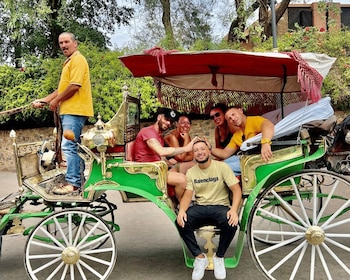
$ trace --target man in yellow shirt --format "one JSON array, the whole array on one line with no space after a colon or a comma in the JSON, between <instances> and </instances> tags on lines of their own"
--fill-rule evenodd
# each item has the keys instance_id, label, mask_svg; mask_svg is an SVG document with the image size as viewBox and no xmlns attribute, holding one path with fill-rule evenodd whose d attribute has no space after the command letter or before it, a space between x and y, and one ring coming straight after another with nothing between
<instances>
[{"instance_id":1,"label":"man in yellow shirt","mask_svg":"<svg viewBox=\"0 0 350 280\"><path fill-rule=\"evenodd\" d=\"M227 110L225 114L226 120L233 125L239 128L233 135L230 141L224 149L217 148L213 148L211 151L212 155L216 157L225 161L229 165L236 175L240 175L240 160L239 156L235 155L244 141L258 134L258 133L262 133L261 148L261 155L264 162L268 162L272 158L271 144L271 140L274 134L274 124L270 121L260 116L246 116L241 108L232 107Z\"/></svg>"},{"instance_id":2,"label":"man in yellow shirt","mask_svg":"<svg viewBox=\"0 0 350 280\"><path fill-rule=\"evenodd\" d=\"M79 142L83 127L87 119L94 115L93 108L89 68L88 64L85 58L78 50L78 42L73 33L65 32L59 35L59 44L62 51L66 58L63 67L58 87L54 92L43 98L35 100L32 105L36 108L42 108L44 104L48 104L50 110L54 111L58 110L60 117L63 131L68 130L73 130L75 137L75 141ZM75 192L79 192L84 180L83 177L84 163L77 153L77 145L72 141L62 138L62 150L66 158L67 164L66 179L65 183L55 187L52 191L56 194L69 194Z\"/></svg>"}]
</instances>

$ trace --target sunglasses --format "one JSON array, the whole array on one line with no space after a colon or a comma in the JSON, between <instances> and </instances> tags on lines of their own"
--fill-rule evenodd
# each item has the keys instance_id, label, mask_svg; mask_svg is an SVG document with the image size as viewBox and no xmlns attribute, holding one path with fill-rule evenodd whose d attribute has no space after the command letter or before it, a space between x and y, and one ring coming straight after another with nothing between
<instances>
[{"instance_id":1,"label":"sunglasses","mask_svg":"<svg viewBox=\"0 0 350 280\"><path fill-rule=\"evenodd\" d=\"M210 116L210 119L214 120L212 119L217 118L220 116L220 115L219 111L218 113L217 111L215 114Z\"/></svg>"}]
</instances>

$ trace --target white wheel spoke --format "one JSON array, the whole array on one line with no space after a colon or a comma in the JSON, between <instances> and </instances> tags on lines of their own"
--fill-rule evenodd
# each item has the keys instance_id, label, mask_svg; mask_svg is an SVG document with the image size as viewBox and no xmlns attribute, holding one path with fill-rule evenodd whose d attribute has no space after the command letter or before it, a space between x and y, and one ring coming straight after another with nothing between
<instances>
[{"instance_id":1,"label":"white wheel spoke","mask_svg":"<svg viewBox=\"0 0 350 280\"><path fill-rule=\"evenodd\" d=\"M316 219L316 221L318 224L325 210L329 204L335 191L339 184L339 183L338 179L337 181L333 186L328 195L326 200L323 205L322 208L319 213Z\"/></svg>"},{"instance_id":2,"label":"white wheel spoke","mask_svg":"<svg viewBox=\"0 0 350 280\"><path fill-rule=\"evenodd\" d=\"M350 247L346 246L345 245L334 240L326 237L325 241L330 243L350 253ZM350 238L350 236L349 235L343 236L343 235L340 237ZM337 237L339 236L335 235L333 236Z\"/></svg>"},{"instance_id":3,"label":"white wheel spoke","mask_svg":"<svg viewBox=\"0 0 350 280\"><path fill-rule=\"evenodd\" d=\"M307 249L307 245L303 246L296 263L289 279L291 280L295 278L297 272L304 257L306 249Z\"/></svg>"},{"instance_id":4,"label":"white wheel spoke","mask_svg":"<svg viewBox=\"0 0 350 280\"><path fill-rule=\"evenodd\" d=\"M62 273L61 278L61 280L64 280L66 275L67 275L68 267L68 265L65 265L65 266Z\"/></svg>"},{"instance_id":5,"label":"white wheel spoke","mask_svg":"<svg viewBox=\"0 0 350 280\"><path fill-rule=\"evenodd\" d=\"M303 220L298 213L296 213L294 209L281 197L273 190L271 192L280 202L285 208L287 210L284 210L290 212L290 214L291 216L296 218L304 227L308 227L309 225L308 220L306 221ZM302 206L302 203L303 202L299 201L301 204ZM302 208L304 212L304 207L302 207ZM300 199L300 196L297 198Z\"/></svg>"},{"instance_id":6,"label":"white wheel spoke","mask_svg":"<svg viewBox=\"0 0 350 280\"><path fill-rule=\"evenodd\" d=\"M293 227L297 228L301 230L305 230L305 228L304 227L294 223L295 222L293 222L289 220L279 216L275 214L265 210L266 209L260 208L259 207L259 211L260 211L268 216L273 217L271 218L275 218L279 221L285 222L287 224Z\"/></svg>"},{"instance_id":7,"label":"white wheel spoke","mask_svg":"<svg viewBox=\"0 0 350 280\"><path fill-rule=\"evenodd\" d=\"M55 237L50 233L43 227L40 227L40 229L45 235L51 239L51 241L52 241L63 250L65 248L63 244L56 239L56 237Z\"/></svg>"},{"instance_id":8,"label":"white wheel spoke","mask_svg":"<svg viewBox=\"0 0 350 280\"><path fill-rule=\"evenodd\" d=\"M327 279L332 279L327 263L325 260L321 250L319 246L315 246L317 253L320 259L323 266L323 268L327 276Z\"/></svg>"},{"instance_id":9,"label":"white wheel spoke","mask_svg":"<svg viewBox=\"0 0 350 280\"><path fill-rule=\"evenodd\" d=\"M276 244L272 246L266 248L255 253L259 256L263 254L265 254L269 252L273 251L286 245L294 242L300 239L300 236L297 236L295 237L282 242Z\"/></svg>"},{"instance_id":10,"label":"white wheel spoke","mask_svg":"<svg viewBox=\"0 0 350 280\"><path fill-rule=\"evenodd\" d=\"M328 225L324 226L321 227L325 230L327 230L340 226L350 223L350 218L342 220L341 220L335 223L332 223Z\"/></svg>"},{"instance_id":11,"label":"white wheel spoke","mask_svg":"<svg viewBox=\"0 0 350 280\"><path fill-rule=\"evenodd\" d=\"M91 246L89 245L93 242L89 242L88 245L87 244L83 245L88 238L93 235L94 232L97 227L99 226L100 222L101 221L96 221L96 223L93 228L89 231L79 243L78 245L77 243L77 248L79 249L87 247L85 246Z\"/></svg>"},{"instance_id":12,"label":"white wheel spoke","mask_svg":"<svg viewBox=\"0 0 350 280\"><path fill-rule=\"evenodd\" d=\"M84 279L82 280L87 280L87 278L79 262L76 264L81 277Z\"/></svg>"},{"instance_id":13,"label":"white wheel spoke","mask_svg":"<svg viewBox=\"0 0 350 280\"><path fill-rule=\"evenodd\" d=\"M83 257L90 260L94 261L94 262L102 264L107 266L111 265L111 262L103 260L104 259L100 259L86 254L83 254L82 257Z\"/></svg>"},{"instance_id":14,"label":"white wheel spoke","mask_svg":"<svg viewBox=\"0 0 350 280\"><path fill-rule=\"evenodd\" d=\"M68 223L67 221L68 227L68 241L67 246L71 246L73 244L73 240L72 231L73 231L72 226L72 213L69 213L68 216Z\"/></svg>"},{"instance_id":15,"label":"white wheel spoke","mask_svg":"<svg viewBox=\"0 0 350 280\"><path fill-rule=\"evenodd\" d=\"M310 224L307 213L306 212L302 199L301 199L298 187L295 182L295 180L293 177L291 180L294 191L295 194L299 203L302 213L304 217L304 219L303 220L300 216L300 220L298 219L305 227L308 227ZM299 218L299 215L295 213L294 215ZM288 205L287 202L286 204ZM290 205L289 207L291 208ZM294 211L293 209L292 211ZM285 201L284 202L285 204Z\"/></svg>"},{"instance_id":16,"label":"white wheel spoke","mask_svg":"<svg viewBox=\"0 0 350 280\"><path fill-rule=\"evenodd\" d=\"M62 261L59 266L57 266L47 278L47 280L53 279L55 276L63 266L65 266L64 269L64 271L61 277L62 280L63 275L67 274L65 273L67 270L67 265L65 265Z\"/></svg>"},{"instance_id":17,"label":"white wheel spoke","mask_svg":"<svg viewBox=\"0 0 350 280\"><path fill-rule=\"evenodd\" d=\"M43 270L56 263L61 261L61 258L57 258L39 267L35 270L33 270L34 275L35 274ZM62 266L64 264L62 263L58 266Z\"/></svg>"},{"instance_id":18,"label":"white wheel spoke","mask_svg":"<svg viewBox=\"0 0 350 280\"><path fill-rule=\"evenodd\" d=\"M71 280L74 280L75 279L74 266L75 265L70 264L72 265L69 265L70 272Z\"/></svg>"},{"instance_id":19,"label":"white wheel spoke","mask_svg":"<svg viewBox=\"0 0 350 280\"><path fill-rule=\"evenodd\" d=\"M100 237L95 239L88 242L83 245L81 245L82 243L82 241L79 245L81 246L77 247L81 250L86 249L84 248L89 247L100 242L105 240L105 239L109 237L105 235L107 234L105 234L101 236Z\"/></svg>"},{"instance_id":20,"label":"white wheel spoke","mask_svg":"<svg viewBox=\"0 0 350 280\"><path fill-rule=\"evenodd\" d=\"M82 249L81 254L97 254L101 253L112 252L113 250L113 248L111 247L109 248L105 248L90 250L85 251L83 250Z\"/></svg>"},{"instance_id":21,"label":"white wheel spoke","mask_svg":"<svg viewBox=\"0 0 350 280\"><path fill-rule=\"evenodd\" d=\"M32 245L36 245L36 246L49 249L62 252L63 248L61 247L54 246L50 244L45 243L36 241L32 241Z\"/></svg>"},{"instance_id":22,"label":"white wheel spoke","mask_svg":"<svg viewBox=\"0 0 350 280\"><path fill-rule=\"evenodd\" d=\"M280 267L289 259L300 250L305 246L307 246L307 244L305 241L302 243L293 250L282 259L268 271L269 273L270 274L271 274L277 269Z\"/></svg>"},{"instance_id":23,"label":"white wheel spoke","mask_svg":"<svg viewBox=\"0 0 350 280\"><path fill-rule=\"evenodd\" d=\"M333 259L337 261L336 262L350 275L350 271L349 267L347 267L344 263L331 249L332 248L330 248L326 245L328 244L322 243L322 247L326 250Z\"/></svg>"},{"instance_id":24,"label":"white wheel spoke","mask_svg":"<svg viewBox=\"0 0 350 280\"><path fill-rule=\"evenodd\" d=\"M54 216L53 220L55 224L56 227L60 233L65 243L65 244L69 244L68 239L67 241L66 235L63 230L61 225L59 223L56 216L55 218Z\"/></svg>"},{"instance_id":25,"label":"white wheel spoke","mask_svg":"<svg viewBox=\"0 0 350 280\"><path fill-rule=\"evenodd\" d=\"M310 270L310 280L312 280L316 277L314 277L315 271L315 256L316 258L315 250L315 246L311 246L311 255Z\"/></svg>"},{"instance_id":26,"label":"white wheel spoke","mask_svg":"<svg viewBox=\"0 0 350 280\"><path fill-rule=\"evenodd\" d=\"M27 257L32 260L39 259L46 259L59 258L61 257L61 253L59 254L45 254L31 255Z\"/></svg>"},{"instance_id":27,"label":"white wheel spoke","mask_svg":"<svg viewBox=\"0 0 350 280\"><path fill-rule=\"evenodd\" d=\"M333 220L337 218L340 213L346 208L349 207L350 203L350 200L348 200L335 212L334 213L322 226L322 228L326 228Z\"/></svg>"},{"instance_id":28,"label":"white wheel spoke","mask_svg":"<svg viewBox=\"0 0 350 280\"><path fill-rule=\"evenodd\" d=\"M73 243L73 246L77 246L77 245L79 241L81 231L83 230L86 219L86 215L84 215L81 220L80 224L77 231L75 239Z\"/></svg>"},{"instance_id":29,"label":"white wheel spoke","mask_svg":"<svg viewBox=\"0 0 350 280\"><path fill-rule=\"evenodd\" d=\"M89 265L82 260L79 260L79 263L95 275L101 279L102 278L103 278L101 274L99 273Z\"/></svg>"}]
</instances>

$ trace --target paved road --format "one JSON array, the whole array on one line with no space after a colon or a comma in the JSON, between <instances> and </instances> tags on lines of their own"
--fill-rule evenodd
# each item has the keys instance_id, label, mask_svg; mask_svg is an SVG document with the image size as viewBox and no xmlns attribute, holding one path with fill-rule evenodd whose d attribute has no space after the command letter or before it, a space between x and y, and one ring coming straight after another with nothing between
<instances>
[{"instance_id":1,"label":"paved road","mask_svg":"<svg viewBox=\"0 0 350 280\"><path fill-rule=\"evenodd\" d=\"M185 266L179 237L173 225L165 214L152 203L122 203L119 193L108 193L111 200L117 204L116 218L122 230L115 234L118 248L118 256L115 268L109 279L124 280L136 280L141 279L160 280L191 279L191 272L193 271ZM19 235L12 236L3 236L2 258L0 260L0 280L9 279L23 280L28 279L24 268L23 259L26 237ZM227 270L227 279L243 280L250 279L262 279L264 278L256 268L249 253L246 245L238 268ZM0 198L8 194L17 190L16 174L8 172L0 172ZM215 279L212 271L207 271L204 280L208 280ZM34 219L29 219L25 221L26 226L38 222ZM233 242L230 250L233 251L235 242Z\"/></svg>"}]
</instances>

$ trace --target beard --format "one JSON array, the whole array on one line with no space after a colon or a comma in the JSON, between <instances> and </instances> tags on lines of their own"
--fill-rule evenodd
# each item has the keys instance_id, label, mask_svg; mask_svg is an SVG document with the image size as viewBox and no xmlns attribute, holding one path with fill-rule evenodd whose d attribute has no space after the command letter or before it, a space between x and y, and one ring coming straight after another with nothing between
<instances>
[{"instance_id":1,"label":"beard","mask_svg":"<svg viewBox=\"0 0 350 280\"><path fill-rule=\"evenodd\" d=\"M164 132L168 130L170 127L170 126L166 124L166 123L161 120L159 120L158 123L159 130L160 132Z\"/></svg>"},{"instance_id":2,"label":"beard","mask_svg":"<svg viewBox=\"0 0 350 280\"><path fill-rule=\"evenodd\" d=\"M195 159L197 163L202 164L208 162L209 158L209 157L208 155L205 159L201 160L199 160Z\"/></svg>"}]
</instances>

